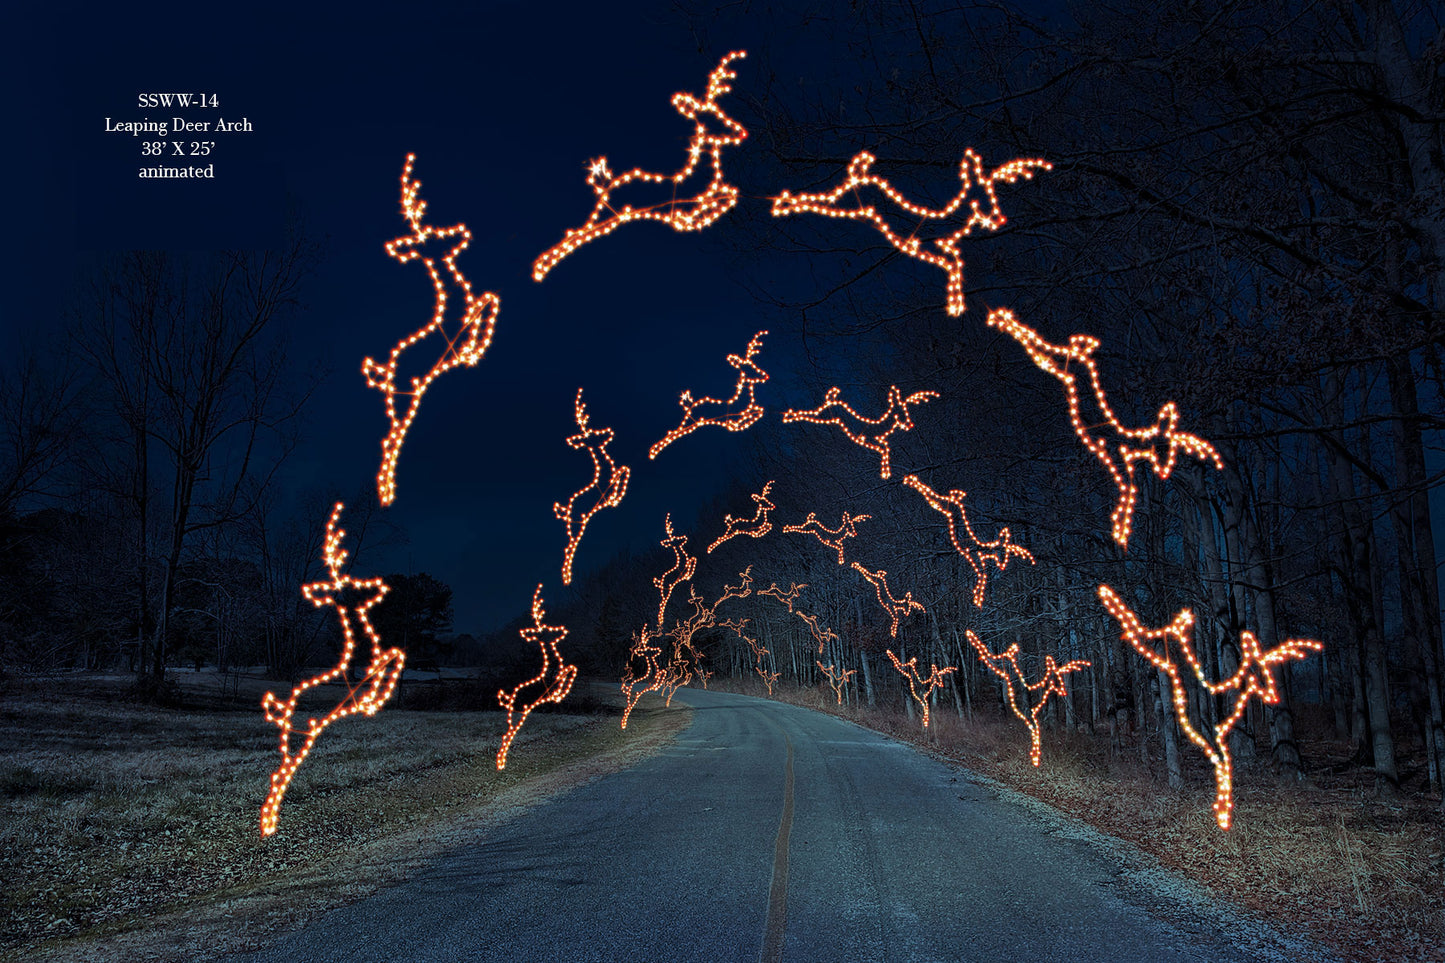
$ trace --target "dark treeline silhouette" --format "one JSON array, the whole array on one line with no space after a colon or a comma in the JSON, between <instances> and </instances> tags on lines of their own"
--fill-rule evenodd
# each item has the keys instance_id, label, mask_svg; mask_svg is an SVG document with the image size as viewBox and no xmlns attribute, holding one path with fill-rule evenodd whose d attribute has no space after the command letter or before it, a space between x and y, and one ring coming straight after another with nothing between
<instances>
[{"instance_id":1,"label":"dark treeline silhouette","mask_svg":"<svg viewBox=\"0 0 1445 963\"><path fill-rule=\"evenodd\" d=\"M820 653L807 625L769 598L730 602L725 616L747 617L784 682L817 686L830 659L858 671L856 696L870 703L904 686L882 651L959 668L934 695L967 715L981 702L1002 709L1002 689L965 637L971 630L994 654L1017 642L1025 677L1042 678L1047 660L1088 660L1042 714L1046 725L1080 725L1163 765L1177 786L1186 746L1173 716L1170 679L1131 648L1098 596L1104 584L1155 629L1192 610L1192 647L1208 680L1232 676L1251 633L1265 652L1291 638L1323 641L1324 653L1277 664L1278 704L1252 703L1229 737L1235 759L1267 758L1285 776L1300 775L1302 737L1351 740L1383 792L1438 790L1445 767L1440 589L1432 509L1440 506L1445 259L1442 25L1427 6L1253 0L1239 5L1119 3L1072 24L996 6L874 5L816 28L849 57L850 82L824 76L749 90L763 125L736 175L755 196L829 191L861 150L904 196L937 206L957 192L959 163L972 146L990 169L1018 157L1044 157L1053 168L998 190L1008 225L957 242L967 266L965 313L945 314L945 275L905 255L869 222L740 207L736 255L761 271L762 324L803 326L816 367L811 382L772 391L768 418L752 430L757 470L687 531L701 563L695 580L710 600L749 563L756 587L806 581L800 602L840 635ZM775 525L869 514L846 553L927 608L903 618L895 638L874 587L817 541L779 532L701 552L771 479ZM879 458L830 427L778 421L779 398L812 409L832 385L864 415L884 412L891 388L941 395L911 412L914 430L891 435L892 480L880 479ZM614 656L658 604L646 581L671 562L660 549L649 568L624 558L583 586L598 645ZM899 481L910 474L941 497L956 489L980 540L1019 545L1006 570L954 548L944 511ZM751 642L712 629L703 663L739 678L754 671ZM1186 708L1196 730L1224 722L1235 701L1195 686ZM1128 450L1175 462L1166 481L1135 455L1136 501L1127 505L1115 477L1129 477ZM872 203L887 217L887 197L864 185L836 205ZM1165 648L1193 685L1183 650ZM981 607L973 599L980 571L989 578ZM687 616L682 588L668 619ZM597 604L614 606L604 630Z\"/></svg>"}]
</instances>

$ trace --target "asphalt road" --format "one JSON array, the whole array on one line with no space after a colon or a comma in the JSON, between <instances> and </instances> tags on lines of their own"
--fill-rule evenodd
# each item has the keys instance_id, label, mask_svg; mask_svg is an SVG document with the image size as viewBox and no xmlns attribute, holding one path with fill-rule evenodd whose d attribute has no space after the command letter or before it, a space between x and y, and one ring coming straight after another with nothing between
<instances>
[{"instance_id":1,"label":"asphalt road","mask_svg":"<svg viewBox=\"0 0 1445 963\"><path fill-rule=\"evenodd\" d=\"M672 746L634 768L595 781L511 820L481 845L456 852L409 881L323 917L266 950L230 959L250 963L548 961L821 961L961 961L1037 963L1252 961L1207 922L1171 919L1169 900L1125 883L1118 860L962 772L861 727L797 707L729 694L685 690L677 696L695 707L694 721Z\"/></svg>"}]
</instances>

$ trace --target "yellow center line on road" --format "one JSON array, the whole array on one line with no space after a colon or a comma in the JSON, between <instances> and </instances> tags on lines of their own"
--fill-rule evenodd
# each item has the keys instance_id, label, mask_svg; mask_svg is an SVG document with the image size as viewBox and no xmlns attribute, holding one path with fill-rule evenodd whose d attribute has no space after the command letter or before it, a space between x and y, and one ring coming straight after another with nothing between
<instances>
[{"instance_id":1,"label":"yellow center line on road","mask_svg":"<svg viewBox=\"0 0 1445 963\"><path fill-rule=\"evenodd\" d=\"M776 841L773 871L761 957L761 963L778 963L782 960L783 938L787 921L789 839L793 817L794 795L793 746L784 731L786 750L784 797L781 817Z\"/></svg>"}]
</instances>

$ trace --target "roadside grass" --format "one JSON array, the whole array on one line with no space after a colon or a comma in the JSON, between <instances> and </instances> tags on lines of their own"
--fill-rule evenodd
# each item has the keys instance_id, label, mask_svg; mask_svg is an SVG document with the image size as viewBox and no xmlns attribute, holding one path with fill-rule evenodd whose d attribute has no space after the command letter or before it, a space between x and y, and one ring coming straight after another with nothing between
<instances>
[{"instance_id":1,"label":"roadside grass","mask_svg":"<svg viewBox=\"0 0 1445 963\"><path fill-rule=\"evenodd\" d=\"M210 695L186 708L161 709L122 700L125 682L69 681L13 683L0 703L0 960L202 960L263 944L271 936L401 878L448 848L477 839L500 820L557 792L628 765L660 747L687 723L688 711L637 710L625 734L618 728L620 709L609 685L577 690L560 711L534 712L512 747L506 770L498 772L493 761L506 721L501 711L419 711L387 707L374 718L346 719L327 729L286 793L277 835L262 841L257 820L271 773L278 764L277 731L260 713L261 680L244 683L229 706Z\"/></svg>"},{"instance_id":2,"label":"roadside grass","mask_svg":"<svg viewBox=\"0 0 1445 963\"><path fill-rule=\"evenodd\" d=\"M834 714L961 764L1134 845L1170 869L1289 933L1301 933L1353 963L1436 963L1445 959L1445 823L1436 798L1407 794L1382 799L1373 789L1368 774L1348 765L1353 747L1340 742L1300 740L1307 770L1305 783L1285 783L1264 763L1235 763L1234 783L1234 826L1225 833L1214 822L1212 769L1192 747L1182 746L1185 786L1178 792L1144 766L1135 748L1111 759L1106 738L1045 729L1042 764L1037 770L1028 761L1028 732L1023 726L979 713L971 722L940 702L928 731L898 707L838 706L830 689L776 689L773 697ZM763 697L767 693L749 680L714 680L713 687ZM1260 759L1268 760L1268 745L1260 745Z\"/></svg>"}]
</instances>

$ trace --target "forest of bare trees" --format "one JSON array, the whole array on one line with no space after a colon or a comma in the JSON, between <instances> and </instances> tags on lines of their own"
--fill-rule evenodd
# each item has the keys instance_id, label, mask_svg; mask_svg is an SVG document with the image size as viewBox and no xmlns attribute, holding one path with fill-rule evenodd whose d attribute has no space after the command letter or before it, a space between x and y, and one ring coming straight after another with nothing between
<instances>
[{"instance_id":1,"label":"forest of bare trees","mask_svg":"<svg viewBox=\"0 0 1445 963\"><path fill-rule=\"evenodd\" d=\"M748 628L703 627L688 636L706 671L788 686L827 686L826 669L857 672L841 690L848 699L914 706L886 655L952 668L930 700L961 715L1004 709L1004 691L972 640L996 654L1017 643L1023 676L1041 679L1047 662L1086 661L1042 715L1047 725L1085 728L1179 776L1181 736L1171 713L1171 680L1132 649L1099 594L1107 585L1151 628L1193 611L1192 645L1207 679L1231 676L1249 632L1266 652L1292 639L1320 640L1324 651L1277 666L1278 703L1251 702L1230 743L1236 759L1264 753L1285 776L1299 773L1301 726L1353 741L1383 793L1440 786L1445 769L1445 650L1434 512L1441 509L1445 227L1445 36L1435 8L1397 0L1154 4L1122 0L1065 25L998 5L876 5L816 28L848 57L802 86L764 52L746 89L756 121L735 175L750 197L829 192L864 149L899 190L922 203L943 204L973 147L985 169L1036 156L1051 166L997 187L1007 225L963 239L966 312L945 313L944 273L905 255L866 223L740 205L716 236L758 297L761 320L776 331L801 331L811 365L801 382L768 384L747 474L685 527L700 570L655 625L664 553L622 557L581 576L563 612L576 660L595 673L622 674L644 625L659 637L688 617L691 588L709 605L750 566L752 592L715 613ZM0 375L0 668L124 666L155 684L181 660L260 665L285 675L329 648L326 624L297 591L320 567L320 496L301 506L276 484L313 385L287 366L283 326L316 253L300 241L280 254L125 255L96 266L59 338L28 347ZM890 439L892 473L833 426L775 417L824 405L833 387L864 416L926 391ZM1142 461L1120 466L1080 441L1116 416L1122 426L1165 426L1208 444L1181 452L1166 481ZM772 532L704 550L771 480ZM1039 358L1051 351L1097 376L1105 395L1082 389L1084 430L1070 422L1071 384ZM840 526L848 513L859 520L844 552L784 526ZM1140 481L1126 540L1119 537L1120 470ZM1194 693L1189 718L1217 724L1233 703ZM977 538L973 557L949 540L963 505ZM356 497L349 528L365 537L370 497ZM985 542L1009 564L981 558Z\"/></svg>"},{"instance_id":2,"label":"forest of bare trees","mask_svg":"<svg viewBox=\"0 0 1445 963\"><path fill-rule=\"evenodd\" d=\"M813 78L801 92L780 76L754 102L766 125L746 177L764 191L827 192L862 149L906 196L938 206L956 190L959 159L972 146L992 168L1018 157L1045 157L1053 169L999 189L1008 224L997 235L965 240L967 312L944 314L942 273L903 256L868 224L818 217L752 218L734 253L746 270L810 281L756 284L766 311L803 328L815 364L813 382L772 394L772 410L813 408L833 384L866 416L885 411L889 388L940 393L911 411L914 431L892 435L893 478L880 479L878 458L832 429L768 419L754 431L755 469L689 530L700 592L710 602L750 564L754 595L719 608L716 619L751 619L746 635L718 627L690 637L708 669L737 676L777 671L783 684L822 685L829 661L858 671L851 698L909 700L884 651L958 669L931 697L961 714L1002 706L1003 689L966 638L970 631L996 653L1017 642L1026 679L1042 677L1046 658L1088 660L1043 714L1051 725L1080 725L1163 765L1178 785L1180 744L1168 678L1130 648L1098 594L1110 585L1148 627L1166 626L1182 608L1194 612L1193 647L1209 680L1234 673L1246 631L1267 651L1291 638L1323 641L1323 652L1283 663L1277 705L1253 700L1230 740L1236 759L1265 753L1283 775L1300 773L1299 714L1318 735L1353 740L1383 793L1438 786L1445 767L1439 562L1431 509L1440 509L1445 202L1441 120L1445 115L1445 32L1429 4L1270 2L1090 5L1086 22L1066 30L997 5L880 5L824 28L874 75L835 102L809 98L832 78ZM999 320L1001 308L1057 351L1079 333L1098 341L1090 356L1122 424L1152 426L1167 401L1176 402L1179 429L1210 441L1220 460L1182 453L1167 483L1143 468L1126 552L1109 529L1119 490L1097 454L1079 443L1060 383ZM664 555L617 561L582 590L599 644L622 658L658 603L648 579L668 566ZM987 598L974 605L975 571L949 541L945 518L899 479L911 473L939 493L960 489L980 539L997 541L1001 528L1034 559L987 570ZM847 550L927 609L903 618L895 638L871 584L813 539L780 532L811 513L833 527L845 512L870 515ZM772 533L702 551L770 480ZM824 644L796 614L755 590L805 582L798 605L838 634ZM1196 692L1188 708L1193 723L1219 723L1235 703ZM687 618L686 589L677 590L669 618Z\"/></svg>"}]
</instances>

